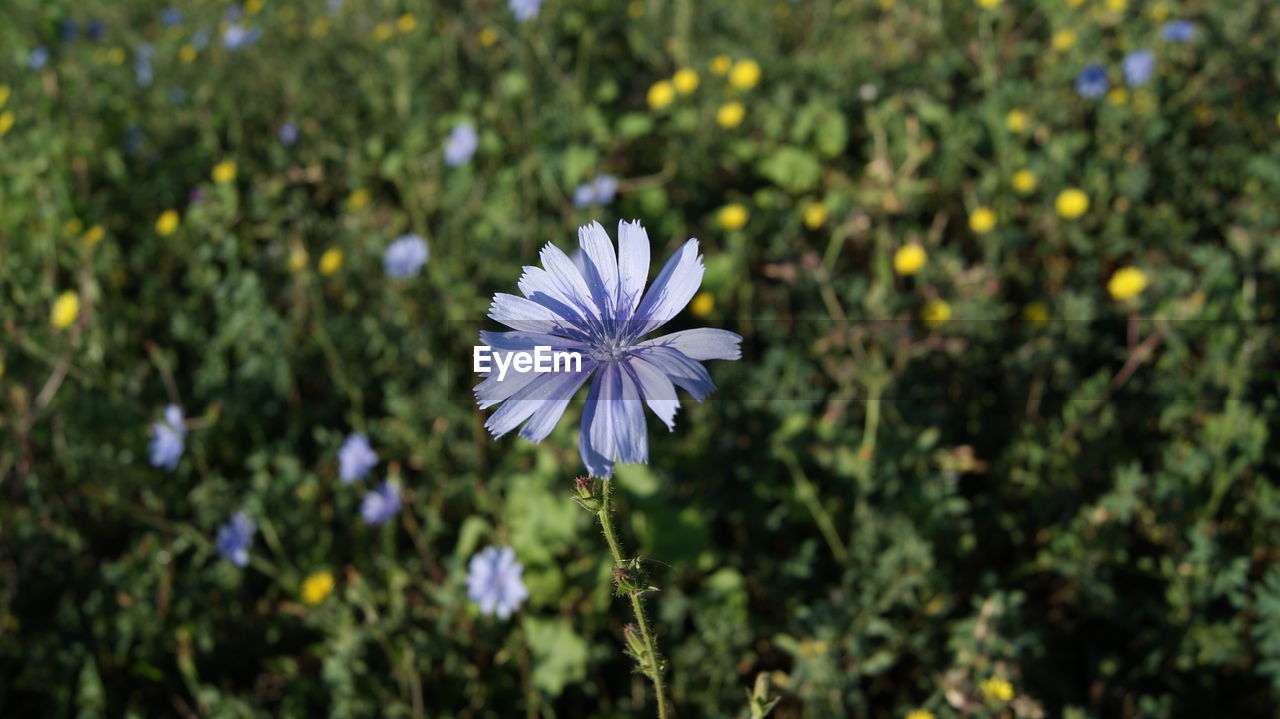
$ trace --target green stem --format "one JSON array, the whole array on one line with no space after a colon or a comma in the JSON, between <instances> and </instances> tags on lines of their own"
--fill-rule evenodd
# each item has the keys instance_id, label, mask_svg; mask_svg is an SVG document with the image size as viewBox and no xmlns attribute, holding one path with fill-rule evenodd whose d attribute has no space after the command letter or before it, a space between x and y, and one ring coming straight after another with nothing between
<instances>
[{"instance_id":1,"label":"green stem","mask_svg":"<svg viewBox=\"0 0 1280 719\"><path fill-rule=\"evenodd\" d=\"M657 644L648 622L639 593L630 593L629 597L639 630L651 662L649 675L653 683L657 699L659 719L666 719L668 715L665 692L660 663L658 659ZM617 568L622 567L626 561L617 538L611 514L612 480L603 480L601 505L597 513L602 529Z\"/></svg>"}]
</instances>

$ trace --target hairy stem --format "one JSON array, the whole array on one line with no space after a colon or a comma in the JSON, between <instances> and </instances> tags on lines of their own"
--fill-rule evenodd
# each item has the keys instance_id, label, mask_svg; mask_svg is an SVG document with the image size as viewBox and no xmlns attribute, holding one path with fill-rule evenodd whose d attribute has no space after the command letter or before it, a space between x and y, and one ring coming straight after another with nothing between
<instances>
[{"instance_id":1,"label":"hairy stem","mask_svg":"<svg viewBox=\"0 0 1280 719\"><path fill-rule=\"evenodd\" d=\"M659 719L666 719L668 715L665 691L661 664L658 657L657 644L645 613L640 592L629 592L628 595L640 634L648 656L648 666L641 666L653 682L657 701ZM617 568L625 567L626 561L621 546L617 539L613 523L611 502L612 480L603 480L600 506L597 512L601 527Z\"/></svg>"}]
</instances>

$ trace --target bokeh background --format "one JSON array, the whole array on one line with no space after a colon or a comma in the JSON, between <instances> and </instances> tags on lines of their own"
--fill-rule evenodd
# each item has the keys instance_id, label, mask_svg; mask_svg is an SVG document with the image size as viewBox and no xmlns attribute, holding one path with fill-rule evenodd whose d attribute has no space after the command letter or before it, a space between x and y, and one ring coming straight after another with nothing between
<instances>
[{"instance_id":1,"label":"bokeh background","mask_svg":"<svg viewBox=\"0 0 1280 719\"><path fill-rule=\"evenodd\" d=\"M1275 318L1280 257L1280 7L1269 0L633 0L427 2L338 0L6 0L0 8L0 715L18 717L628 717L654 714L651 689L620 650L629 610L611 595L609 557L593 517L572 504L579 404L543 444L489 437L469 395L468 334L482 324L493 291L509 291L546 241L571 250L579 224L641 219L661 261L688 236L700 237L708 268L702 291L676 325L729 327L745 336L743 359L709 364L720 393L684 407L671 434L650 418L651 463L615 476L620 536L662 590L649 598L678 717L749 717L747 691L763 672L780 698L773 717L1273 717L1280 688L1280 497L1270 429L1278 425ZM513 547L530 596L508 620L482 615L466 593L467 560L488 544ZM151 465L148 443L168 404L181 405L187 434L174 470ZM409 232L427 241L431 258L417 275L396 280L382 266L386 246ZM354 432L366 433L380 462L364 480L340 482L337 449ZM364 493L387 478L401 482L403 505L390 522L369 527L360 514ZM239 511L258 527L244 568L217 553L217 532ZM460 162L446 148L459 125L475 129L475 151Z\"/></svg>"}]
</instances>

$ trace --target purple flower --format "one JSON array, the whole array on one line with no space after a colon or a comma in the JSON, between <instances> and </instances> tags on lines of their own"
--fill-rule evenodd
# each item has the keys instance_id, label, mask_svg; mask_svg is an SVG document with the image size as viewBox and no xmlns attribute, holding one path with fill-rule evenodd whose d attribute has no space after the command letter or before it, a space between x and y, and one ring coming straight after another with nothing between
<instances>
[{"instance_id":1,"label":"purple flower","mask_svg":"<svg viewBox=\"0 0 1280 719\"><path fill-rule=\"evenodd\" d=\"M511 11L519 22L524 22L534 18L538 14L542 0L509 0L508 4Z\"/></svg>"},{"instance_id":2,"label":"purple flower","mask_svg":"<svg viewBox=\"0 0 1280 719\"><path fill-rule=\"evenodd\" d=\"M163 10L160 16L162 24L168 27L173 27L182 23L183 15L178 9L170 7Z\"/></svg>"},{"instance_id":3,"label":"purple flower","mask_svg":"<svg viewBox=\"0 0 1280 719\"><path fill-rule=\"evenodd\" d=\"M393 241L384 251L383 260L384 269L387 275L396 279L402 279L416 275L429 258L429 249L427 244L418 234L406 234Z\"/></svg>"},{"instance_id":4,"label":"purple flower","mask_svg":"<svg viewBox=\"0 0 1280 719\"><path fill-rule=\"evenodd\" d=\"M355 433L347 436L338 453L340 479L344 483L349 483L365 476L378 462L378 455L372 449L366 435L362 433Z\"/></svg>"},{"instance_id":5,"label":"purple flower","mask_svg":"<svg viewBox=\"0 0 1280 719\"><path fill-rule=\"evenodd\" d=\"M1075 85L1077 91L1081 97L1092 99L1100 97L1106 93L1109 88L1109 84L1105 67L1099 64L1090 64L1083 69L1078 76Z\"/></svg>"},{"instance_id":6,"label":"purple flower","mask_svg":"<svg viewBox=\"0 0 1280 719\"><path fill-rule=\"evenodd\" d=\"M86 34L89 39L95 42L100 41L105 34L105 24L100 20L96 19L92 19L87 26Z\"/></svg>"},{"instance_id":7,"label":"purple flower","mask_svg":"<svg viewBox=\"0 0 1280 719\"><path fill-rule=\"evenodd\" d=\"M473 556L468 565L467 588L469 598L478 604L482 614L507 619L529 595L522 579L523 566L516 559L512 548L490 546Z\"/></svg>"},{"instance_id":8,"label":"purple flower","mask_svg":"<svg viewBox=\"0 0 1280 719\"><path fill-rule=\"evenodd\" d=\"M236 51L253 44L261 37L261 29L256 27L247 28L237 22L228 26L223 32L222 41L224 47L229 50Z\"/></svg>"},{"instance_id":9,"label":"purple flower","mask_svg":"<svg viewBox=\"0 0 1280 719\"><path fill-rule=\"evenodd\" d=\"M465 163L471 158L477 148L478 140L477 134L473 126L467 123L459 123L454 126L444 147L444 156L446 164L451 167L455 167Z\"/></svg>"},{"instance_id":10,"label":"purple flower","mask_svg":"<svg viewBox=\"0 0 1280 719\"><path fill-rule=\"evenodd\" d=\"M1193 22L1185 20L1176 20L1166 23L1161 29L1161 35L1164 40L1171 42L1187 42L1192 41L1197 33L1197 27Z\"/></svg>"},{"instance_id":11,"label":"purple flower","mask_svg":"<svg viewBox=\"0 0 1280 719\"><path fill-rule=\"evenodd\" d=\"M216 539L216 549L219 555L238 566L243 567L248 564L249 557L248 553L253 541L253 536L256 531L256 524L243 512L237 512L230 520L219 529Z\"/></svg>"},{"instance_id":12,"label":"purple flower","mask_svg":"<svg viewBox=\"0 0 1280 719\"><path fill-rule=\"evenodd\" d=\"M297 141L299 134L298 126L293 122L286 122L279 130L277 136L280 142L286 146L291 146Z\"/></svg>"},{"instance_id":13,"label":"purple flower","mask_svg":"<svg viewBox=\"0 0 1280 719\"><path fill-rule=\"evenodd\" d=\"M28 65L30 69L38 70L44 67L48 62L50 55L48 50L42 46L34 48L29 54L28 59Z\"/></svg>"},{"instance_id":14,"label":"purple flower","mask_svg":"<svg viewBox=\"0 0 1280 719\"><path fill-rule=\"evenodd\" d=\"M613 175L603 174L586 183L578 186L574 192L574 203L576 207L583 208L594 205L604 206L609 204L613 201L618 185L617 179Z\"/></svg>"},{"instance_id":15,"label":"purple flower","mask_svg":"<svg viewBox=\"0 0 1280 719\"><path fill-rule=\"evenodd\" d=\"M399 483L392 481L385 481L375 489L368 492L363 499L361 506L361 514L365 523L372 526L380 525L394 518L399 512L401 507L400 490Z\"/></svg>"},{"instance_id":16,"label":"purple flower","mask_svg":"<svg viewBox=\"0 0 1280 719\"><path fill-rule=\"evenodd\" d=\"M1155 67L1155 54L1148 50L1140 50L1128 54L1122 61L1122 69L1128 84L1133 87L1145 85L1153 75Z\"/></svg>"},{"instance_id":17,"label":"purple flower","mask_svg":"<svg viewBox=\"0 0 1280 719\"><path fill-rule=\"evenodd\" d=\"M575 392L596 373L584 407L579 437L581 459L593 476L610 478L615 463L647 463L648 441L643 409L645 403L670 430L679 404L674 387L680 386L699 402L716 389L701 360L740 358L740 335L719 329L692 329L642 341L644 337L673 319L697 292L705 269L694 238L680 247L645 292L650 263L648 234L638 222L619 222L617 253L608 234L597 222L579 229L581 265L549 242L541 252L542 267L526 267L518 285L524 297L501 293L495 295L488 315L516 332L480 332L480 343L491 348L493 364L511 369L516 361L545 347L549 353L576 353L578 362L568 361L549 371L536 365L523 371L480 371L485 379L473 389L481 410L506 402L487 419L486 426L496 438L524 423L519 436L537 442L546 437L558 422Z\"/></svg>"},{"instance_id":18,"label":"purple flower","mask_svg":"<svg viewBox=\"0 0 1280 719\"><path fill-rule=\"evenodd\" d=\"M149 443L150 465L157 467L163 467L170 471L174 470L184 451L186 431L182 410L178 405L170 404L165 409L163 421L153 423L151 429L152 438Z\"/></svg>"}]
</instances>

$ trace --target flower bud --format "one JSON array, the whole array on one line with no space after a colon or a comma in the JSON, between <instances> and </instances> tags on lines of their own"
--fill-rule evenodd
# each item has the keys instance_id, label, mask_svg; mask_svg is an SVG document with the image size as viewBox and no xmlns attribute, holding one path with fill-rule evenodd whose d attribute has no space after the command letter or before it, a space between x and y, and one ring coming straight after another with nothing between
<instances>
[{"instance_id":1,"label":"flower bud","mask_svg":"<svg viewBox=\"0 0 1280 719\"><path fill-rule=\"evenodd\" d=\"M588 511L593 512L599 511L602 506L602 501L599 483L594 478L582 476L574 480L574 494L572 498L579 506Z\"/></svg>"}]
</instances>

